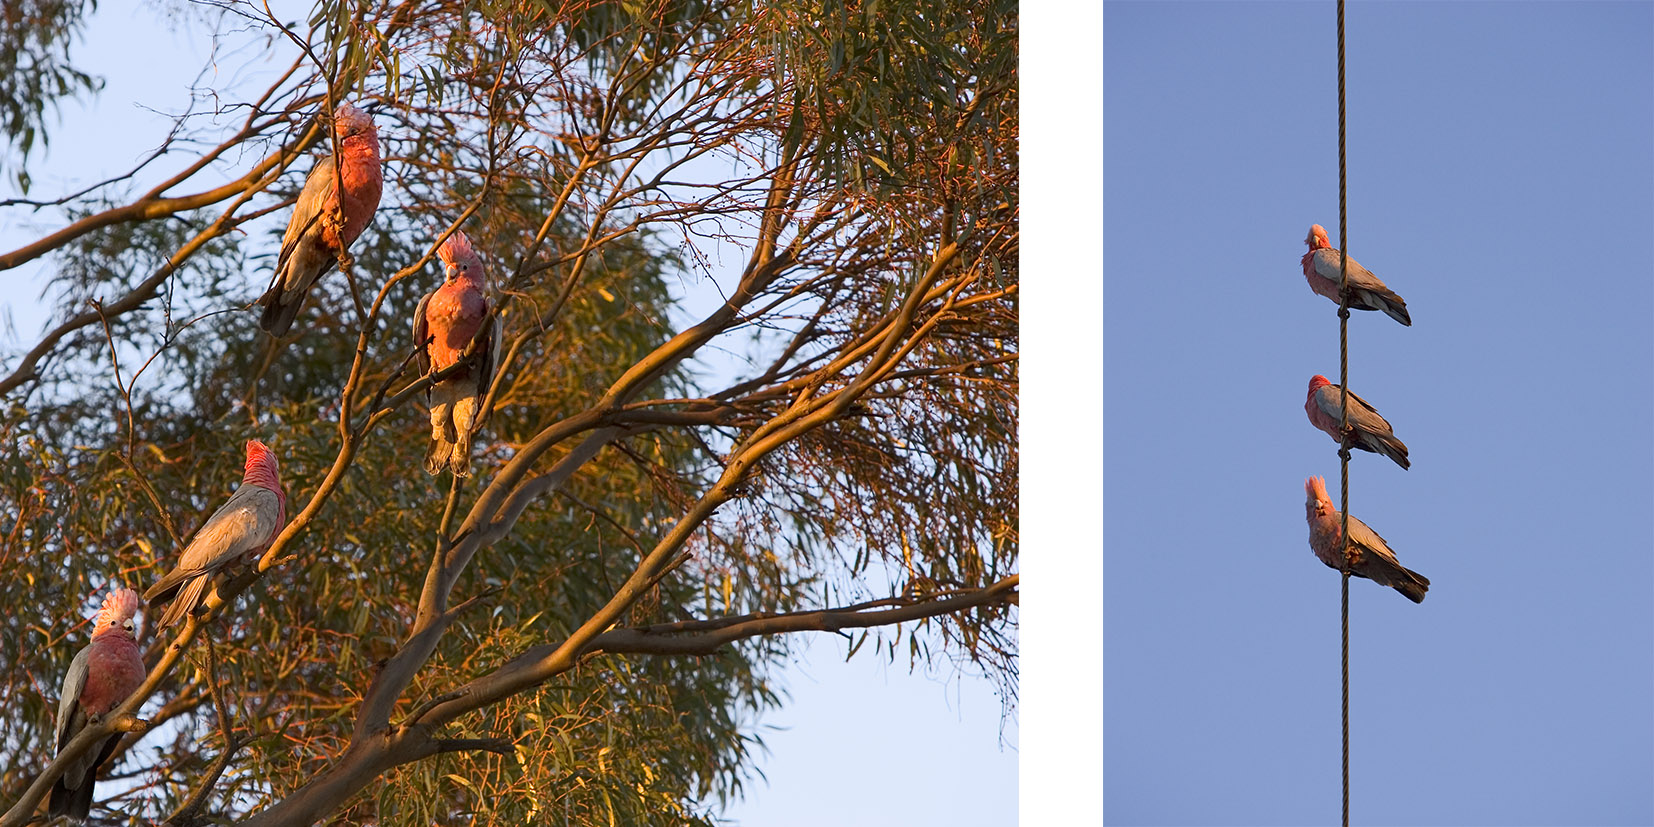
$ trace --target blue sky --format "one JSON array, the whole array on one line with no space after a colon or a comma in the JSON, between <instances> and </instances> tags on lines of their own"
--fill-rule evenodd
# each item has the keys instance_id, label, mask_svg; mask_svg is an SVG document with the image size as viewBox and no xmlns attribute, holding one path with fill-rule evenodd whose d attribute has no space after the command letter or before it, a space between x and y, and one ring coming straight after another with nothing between
<instances>
[{"instance_id":1,"label":"blue sky","mask_svg":"<svg viewBox=\"0 0 1654 827\"><path fill-rule=\"evenodd\" d=\"M1654 3L1363 3L1347 7L1350 253L1408 300L1410 329L1377 314L1356 313L1349 329L1351 387L1379 408L1411 450L1411 471L1361 452L1351 462L1351 511L1388 539L1402 561L1433 581L1422 606L1364 580L1351 581L1352 823L1392 825L1643 825L1654 823L1654 438ZM1338 499L1336 445L1308 424L1302 406L1311 374L1338 375L1338 324L1333 303L1311 293L1298 267L1308 226L1320 222L1338 242L1337 98L1334 3L1107 3L1104 61L1104 757L1107 823L1122 825L1310 825L1339 819L1339 577L1308 551L1302 480L1323 474Z\"/></svg>"},{"instance_id":2,"label":"blue sky","mask_svg":"<svg viewBox=\"0 0 1654 827\"><path fill-rule=\"evenodd\" d=\"M1014 823L1017 814L1018 720L1005 718L992 682L953 672L950 666L910 675L903 660L892 666L868 651L846 664L844 643L833 635L821 635L786 668L780 679L792 702L759 722L769 753L756 764L768 779L753 779L745 799L724 813L733 823L795 827L943 823L973 827ZM170 122L148 109L171 113L186 107L189 86L209 61L211 42L159 19L150 8L104 3L92 16L85 41L74 50L77 64L108 81L95 99L65 102L49 151L31 161L35 198L52 197L126 171L163 140ZM0 353L1 366L37 342L47 320L46 308L36 300L49 261L40 260L0 274L0 283L12 288L0 301ZM250 88L286 66L293 53L285 45L267 53L264 40L248 46L231 36L200 83L240 83ZM9 251L63 225L60 215L0 209L0 246ZM711 281L684 280L688 300L704 302L719 295ZM274 4L287 20L301 18L308 2ZM187 163L181 159L146 174L150 183ZM262 286L269 272L249 273L248 284ZM745 257L729 253L720 259L739 265ZM13 197L9 184L0 183L0 198ZM272 227L286 220L280 213L267 219Z\"/></svg>"}]
</instances>

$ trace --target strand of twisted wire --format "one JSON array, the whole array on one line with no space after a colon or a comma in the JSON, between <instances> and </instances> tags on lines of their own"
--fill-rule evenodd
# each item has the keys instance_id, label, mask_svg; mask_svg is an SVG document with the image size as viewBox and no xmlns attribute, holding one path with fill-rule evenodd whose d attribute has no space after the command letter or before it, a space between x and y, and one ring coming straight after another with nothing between
<instances>
[{"instance_id":1,"label":"strand of twisted wire","mask_svg":"<svg viewBox=\"0 0 1654 827\"><path fill-rule=\"evenodd\" d=\"M1343 704L1342 711L1343 739L1343 827L1349 827L1349 691L1349 587L1350 575L1347 571L1342 574L1341 604L1342 608L1342 670Z\"/></svg>"},{"instance_id":2,"label":"strand of twisted wire","mask_svg":"<svg viewBox=\"0 0 1654 827\"><path fill-rule=\"evenodd\" d=\"M1340 240L1340 325L1341 431L1340 459L1341 465L1341 536L1344 567L1341 574L1341 610L1342 628L1341 641L1343 826L1350 827L1349 718L1349 536L1348 529L1349 513L1348 386L1347 331L1349 298L1347 280L1348 253L1347 212L1345 45L1344 0L1337 0L1337 47L1338 79Z\"/></svg>"}]
</instances>

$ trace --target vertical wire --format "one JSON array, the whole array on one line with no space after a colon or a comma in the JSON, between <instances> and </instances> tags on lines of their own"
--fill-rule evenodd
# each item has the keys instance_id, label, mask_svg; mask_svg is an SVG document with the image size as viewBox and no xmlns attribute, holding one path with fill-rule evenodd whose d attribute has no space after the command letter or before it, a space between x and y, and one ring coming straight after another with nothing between
<instances>
[{"instance_id":1,"label":"vertical wire","mask_svg":"<svg viewBox=\"0 0 1654 827\"><path fill-rule=\"evenodd\" d=\"M1343 825L1349 827L1350 791L1349 748L1349 604L1348 599L1350 572L1348 523L1349 519L1349 496L1348 363L1347 326L1349 315L1349 296L1347 280L1348 253L1347 210L1345 51L1345 1L1337 0L1337 33L1339 149L1340 253L1340 401L1341 523L1341 537L1343 564L1341 572L1341 607L1342 629L1341 641Z\"/></svg>"},{"instance_id":2,"label":"vertical wire","mask_svg":"<svg viewBox=\"0 0 1654 827\"><path fill-rule=\"evenodd\" d=\"M1343 805L1342 814L1344 827L1349 827L1350 822L1349 811L1350 804L1349 767L1349 587L1350 575L1347 570L1342 573L1341 603L1342 607L1342 680L1343 694L1342 717L1343 745Z\"/></svg>"}]
</instances>

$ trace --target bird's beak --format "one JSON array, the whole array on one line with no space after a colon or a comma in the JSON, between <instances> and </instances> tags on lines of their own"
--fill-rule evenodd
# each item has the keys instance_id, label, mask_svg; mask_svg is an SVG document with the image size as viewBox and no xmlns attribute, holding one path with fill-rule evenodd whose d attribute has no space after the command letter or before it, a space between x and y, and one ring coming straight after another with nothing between
<instances>
[{"instance_id":1,"label":"bird's beak","mask_svg":"<svg viewBox=\"0 0 1654 827\"><path fill-rule=\"evenodd\" d=\"M456 262L445 265L444 274L445 280L452 281L460 277L462 272L460 267Z\"/></svg>"}]
</instances>

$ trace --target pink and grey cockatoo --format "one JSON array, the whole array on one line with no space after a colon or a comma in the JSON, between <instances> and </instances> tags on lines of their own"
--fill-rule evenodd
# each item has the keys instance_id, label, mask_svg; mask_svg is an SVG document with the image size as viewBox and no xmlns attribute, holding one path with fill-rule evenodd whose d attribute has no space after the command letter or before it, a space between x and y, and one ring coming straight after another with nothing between
<instances>
[{"instance_id":1,"label":"pink and grey cockatoo","mask_svg":"<svg viewBox=\"0 0 1654 827\"><path fill-rule=\"evenodd\" d=\"M457 478L470 476L471 439L480 424L480 409L487 396L498 361L502 335L498 316L490 316L491 305L485 293L483 263L464 233L456 230L437 250L444 265L444 284L421 300L415 312L413 332L422 374L447 368L458 362L473 339L479 339L472 363L432 386L427 392L433 440L424 466L430 474L437 474L446 466Z\"/></svg>"},{"instance_id":2,"label":"pink and grey cockatoo","mask_svg":"<svg viewBox=\"0 0 1654 827\"><path fill-rule=\"evenodd\" d=\"M154 626L158 631L163 630L189 613L199 604L212 577L242 556L254 557L266 551L285 523L286 496L280 482L278 462L268 447L256 440L246 442L245 472L242 484L196 533L184 550L176 568L153 585L144 596L152 604L178 592Z\"/></svg>"},{"instance_id":3,"label":"pink and grey cockatoo","mask_svg":"<svg viewBox=\"0 0 1654 827\"><path fill-rule=\"evenodd\" d=\"M1347 260L1347 280L1350 296L1350 308L1360 310L1380 310L1403 325L1410 326L1411 322L1404 300L1390 289L1373 273L1360 265L1352 257ZM1336 304L1340 302L1339 288L1340 278L1340 251L1331 246L1324 228L1317 224L1312 226L1306 240L1309 250L1301 259L1304 274L1314 292L1330 299Z\"/></svg>"},{"instance_id":4,"label":"pink and grey cockatoo","mask_svg":"<svg viewBox=\"0 0 1654 827\"><path fill-rule=\"evenodd\" d=\"M377 134L371 116L347 103L341 103L334 114L333 126L338 138L342 175L335 174L335 160L330 154L317 162L307 178L285 232L271 288L256 302L264 307L259 325L274 337L286 334L313 283L337 263L338 254L358 237L370 221L381 198L382 173ZM335 211L342 202L344 226L338 226Z\"/></svg>"},{"instance_id":5,"label":"pink and grey cockatoo","mask_svg":"<svg viewBox=\"0 0 1654 827\"><path fill-rule=\"evenodd\" d=\"M57 749L60 753L80 731L127 700L147 676L136 634L134 616L141 603L136 591L117 587L106 596L95 619L90 643L76 654L64 678L55 726ZM96 773L118 745L121 733L113 733L69 764L50 792L49 814L53 817L66 815L85 820L91 807Z\"/></svg>"},{"instance_id":6,"label":"pink and grey cockatoo","mask_svg":"<svg viewBox=\"0 0 1654 827\"><path fill-rule=\"evenodd\" d=\"M1351 430L1350 447L1387 456L1405 469L1411 468L1407 448L1393 433L1390 425L1368 402L1350 391L1348 423ZM1305 408L1311 423L1317 428L1328 434L1336 442L1342 442L1340 431L1340 385L1333 384L1325 376L1315 375L1310 380Z\"/></svg>"},{"instance_id":7,"label":"pink and grey cockatoo","mask_svg":"<svg viewBox=\"0 0 1654 827\"><path fill-rule=\"evenodd\" d=\"M1422 603L1429 586L1429 579L1402 566L1384 539L1351 514L1349 521L1350 540L1348 549L1350 573L1395 589L1416 603ZM1306 503L1306 516L1310 531L1310 545L1317 558L1330 567L1343 571L1342 516L1328 496L1324 481L1321 477L1312 477L1305 481Z\"/></svg>"}]
</instances>

